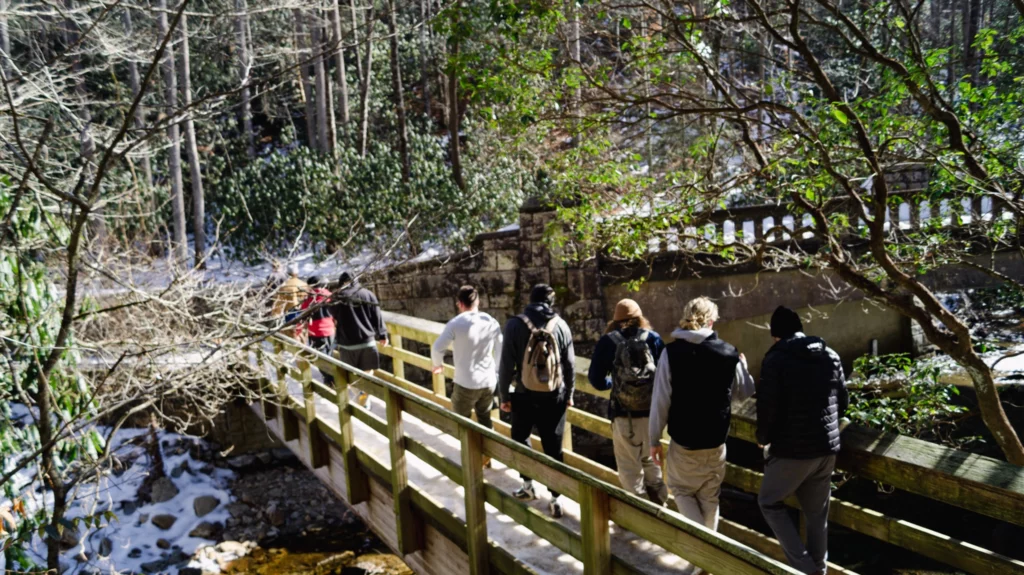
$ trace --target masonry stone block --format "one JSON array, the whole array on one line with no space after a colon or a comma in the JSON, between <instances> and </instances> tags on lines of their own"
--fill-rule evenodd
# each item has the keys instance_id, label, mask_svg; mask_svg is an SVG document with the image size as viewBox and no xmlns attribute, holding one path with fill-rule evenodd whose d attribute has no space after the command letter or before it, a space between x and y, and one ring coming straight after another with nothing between
<instances>
[{"instance_id":1,"label":"masonry stone block","mask_svg":"<svg viewBox=\"0 0 1024 575\"><path fill-rule=\"evenodd\" d=\"M568 278L568 274L566 269L552 268L551 271L551 285L554 287L567 287Z\"/></svg>"},{"instance_id":2,"label":"masonry stone block","mask_svg":"<svg viewBox=\"0 0 1024 575\"><path fill-rule=\"evenodd\" d=\"M504 294L500 295L488 295L488 306L480 306L492 309L512 310L515 304L514 299L509 295Z\"/></svg>"},{"instance_id":3,"label":"masonry stone block","mask_svg":"<svg viewBox=\"0 0 1024 575\"><path fill-rule=\"evenodd\" d=\"M516 270L519 266L519 254L518 250L500 250L495 252L495 269L502 271Z\"/></svg>"},{"instance_id":4,"label":"masonry stone block","mask_svg":"<svg viewBox=\"0 0 1024 575\"><path fill-rule=\"evenodd\" d=\"M550 269L546 268L528 268L520 270L520 277L519 288L523 295L524 301L528 299L528 295L531 287L539 283L546 283L550 284Z\"/></svg>"},{"instance_id":5,"label":"masonry stone block","mask_svg":"<svg viewBox=\"0 0 1024 575\"><path fill-rule=\"evenodd\" d=\"M495 271L491 272L482 272L469 275L469 282L474 285L481 291L489 296L504 294L514 294L516 287L516 273L513 271Z\"/></svg>"},{"instance_id":6,"label":"masonry stone block","mask_svg":"<svg viewBox=\"0 0 1024 575\"><path fill-rule=\"evenodd\" d=\"M485 240L483 243L483 250L488 251L513 250L518 250L519 248L520 238L518 234L513 236Z\"/></svg>"}]
</instances>

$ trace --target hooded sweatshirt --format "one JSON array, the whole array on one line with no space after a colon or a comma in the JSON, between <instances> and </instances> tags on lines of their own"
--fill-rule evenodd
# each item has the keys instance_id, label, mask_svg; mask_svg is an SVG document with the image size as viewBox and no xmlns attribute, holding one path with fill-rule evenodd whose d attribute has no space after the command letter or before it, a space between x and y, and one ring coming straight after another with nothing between
<instances>
[{"instance_id":1,"label":"hooded sweatshirt","mask_svg":"<svg viewBox=\"0 0 1024 575\"><path fill-rule=\"evenodd\" d=\"M769 452L772 456L797 459L807 459L827 456L838 452L840 447L839 421L848 407L848 397L840 357L820 338L798 333L779 341L767 352L762 364L760 381L757 387L757 437L759 444L770 445Z\"/></svg>"},{"instance_id":2,"label":"hooded sweatshirt","mask_svg":"<svg viewBox=\"0 0 1024 575\"><path fill-rule=\"evenodd\" d=\"M516 381L515 393L543 393L527 390L521 383L522 361L531 333L529 327L519 317L513 317L507 323L505 327L498 378L498 390L502 402L510 401L510 385ZM575 357L571 331L565 321L559 317L554 327L553 333L558 344L562 368L564 397L571 398L574 390L575 374ZM550 305L543 303L531 303L525 308L524 313L536 327L540 328L553 318L558 317Z\"/></svg>"},{"instance_id":3,"label":"hooded sweatshirt","mask_svg":"<svg viewBox=\"0 0 1024 575\"><path fill-rule=\"evenodd\" d=\"M656 370L649 426L650 438L660 438L666 425L674 442L688 449L707 449L717 447L725 442L731 416L731 404L736 404L754 394L754 381L749 373L745 362L739 358L735 348L717 338L717 334L709 328L694 331L678 328L670 334L677 340L667 346L660 359ZM693 403L697 397L707 400L703 393L707 388L697 388L689 386L710 386L712 382L686 380L690 371L673 377L670 354L680 353L680 346L699 346L709 349L713 357L718 358L727 365L732 357L736 365L732 368L732 380L726 384L728 389L721 390L721 397L711 393L711 398L726 398L724 409L715 405L700 405ZM687 425L691 421L682 421L680 418L699 413L708 420L708 425L692 427ZM670 422L670 412L678 421ZM709 411L717 407L719 411Z\"/></svg>"},{"instance_id":4,"label":"hooded sweatshirt","mask_svg":"<svg viewBox=\"0 0 1024 575\"><path fill-rule=\"evenodd\" d=\"M334 295L336 301L329 309L335 321L337 345L344 349L357 349L375 346L375 342L387 339L388 334L379 302L375 295L357 281L353 281L349 286Z\"/></svg>"},{"instance_id":5,"label":"hooded sweatshirt","mask_svg":"<svg viewBox=\"0 0 1024 575\"><path fill-rule=\"evenodd\" d=\"M326 306L321 306L312 312L310 316L306 321L308 325L309 336L314 337L333 337L335 334L335 322ZM312 288L311 292L301 305L301 310L306 310L311 307L327 302L331 298L331 293L327 290L323 288Z\"/></svg>"}]
</instances>

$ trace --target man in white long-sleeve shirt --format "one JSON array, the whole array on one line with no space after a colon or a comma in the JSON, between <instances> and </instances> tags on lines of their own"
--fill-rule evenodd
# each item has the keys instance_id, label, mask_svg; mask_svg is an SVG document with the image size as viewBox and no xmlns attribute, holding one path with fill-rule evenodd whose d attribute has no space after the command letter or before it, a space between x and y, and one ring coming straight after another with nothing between
<instances>
[{"instance_id":1,"label":"man in white long-sleeve shirt","mask_svg":"<svg viewBox=\"0 0 1024 575\"><path fill-rule=\"evenodd\" d=\"M684 516L713 530L717 529L719 514L719 496L726 469L726 441L730 427L731 405L753 395L755 383L747 370L745 358L731 345L719 339L711 327L718 318L718 307L706 297L699 297L687 303L680 326L671 334L676 340L666 346L656 369L648 433L652 439L651 458L660 463L662 456L662 446L653 444L667 424L671 440L665 465L667 484L679 510Z\"/></svg>"},{"instance_id":2,"label":"man in white long-sleeve shirt","mask_svg":"<svg viewBox=\"0 0 1024 575\"><path fill-rule=\"evenodd\" d=\"M479 295L473 286L462 286L455 301L460 314L449 321L433 345L431 354L434 374L441 373L445 350L452 345L455 371L453 392L451 398L453 411L468 418L475 411L478 422L491 429L491 412L497 376L497 363L496 358L500 357L503 337L500 324L488 314L478 310Z\"/></svg>"}]
</instances>

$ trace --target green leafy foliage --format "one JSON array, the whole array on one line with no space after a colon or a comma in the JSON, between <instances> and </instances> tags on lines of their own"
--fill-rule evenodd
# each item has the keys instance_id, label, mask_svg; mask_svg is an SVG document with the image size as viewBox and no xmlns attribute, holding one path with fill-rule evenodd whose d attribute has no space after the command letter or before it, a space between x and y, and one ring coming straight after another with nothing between
<instances>
[{"instance_id":1,"label":"green leafy foliage","mask_svg":"<svg viewBox=\"0 0 1024 575\"><path fill-rule=\"evenodd\" d=\"M38 488L42 480L36 476L36 464L31 455L41 447L37 419L27 408L34 408L38 391L40 367L56 344L63 300L47 270L44 257L53 246L66 242L68 232L61 220L38 204L17 199L15 189L6 175L0 175L0 214L10 215L10 223L0 244L0 350L6 365L0 372L0 461L4 461L0 472L6 473L28 457L28 467L1 485L3 497L15 500L26 497L25 490ZM50 388L53 409L52 420L56 425L81 421L95 413L92 395L76 369L79 355L74 339L69 337L46 383ZM72 474L84 463L96 459L104 442L96 433L86 432L67 437L58 442L54 460L57 473ZM42 508L21 520L9 557L30 568L18 545L49 521L47 508Z\"/></svg>"},{"instance_id":2,"label":"green leafy foliage","mask_svg":"<svg viewBox=\"0 0 1024 575\"><path fill-rule=\"evenodd\" d=\"M360 157L356 142L347 139L340 142L336 160L298 145L277 149L245 166L217 184L212 191L214 218L221 219L225 243L242 259L256 260L266 253L281 253L297 243L325 255L344 247L350 253L365 247L389 245L406 232L413 241L399 241L400 252L413 256L427 242L455 248L467 244L476 234L511 222L524 194L536 187L532 178L508 158L498 154L487 155L479 148L472 149L465 159L468 190L463 193L452 180L443 141L421 129L411 129L409 136L412 169L409 183L401 182L400 155L387 141L372 140L365 157Z\"/></svg>"},{"instance_id":3,"label":"green leafy foliage","mask_svg":"<svg viewBox=\"0 0 1024 575\"><path fill-rule=\"evenodd\" d=\"M954 435L958 423L968 411L966 407L954 403L953 398L959 394L958 387L939 383L940 367L913 360L907 353L875 356L863 356L854 361L854 376L848 383L850 390L850 404L847 414L851 420L877 429L944 443L958 448L972 439Z\"/></svg>"}]
</instances>

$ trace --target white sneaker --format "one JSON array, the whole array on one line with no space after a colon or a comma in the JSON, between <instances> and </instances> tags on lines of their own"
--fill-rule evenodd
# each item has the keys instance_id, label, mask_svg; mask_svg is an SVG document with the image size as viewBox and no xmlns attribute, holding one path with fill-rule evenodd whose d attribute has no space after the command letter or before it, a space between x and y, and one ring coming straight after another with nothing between
<instances>
[{"instance_id":1,"label":"white sneaker","mask_svg":"<svg viewBox=\"0 0 1024 575\"><path fill-rule=\"evenodd\" d=\"M549 511L552 517L557 519L563 517L563 510L559 499L552 499L549 505Z\"/></svg>"},{"instance_id":2,"label":"white sneaker","mask_svg":"<svg viewBox=\"0 0 1024 575\"><path fill-rule=\"evenodd\" d=\"M531 500L536 499L536 495L534 487L532 485L526 485L524 484L521 488L514 492L513 495L516 499L523 500Z\"/></svg>"}]
</instances>

